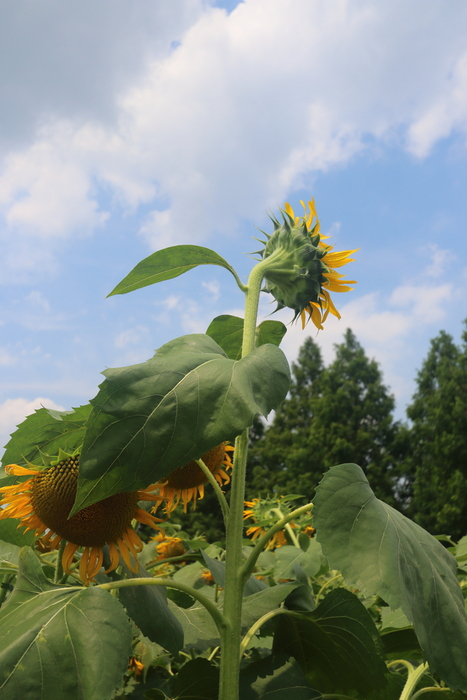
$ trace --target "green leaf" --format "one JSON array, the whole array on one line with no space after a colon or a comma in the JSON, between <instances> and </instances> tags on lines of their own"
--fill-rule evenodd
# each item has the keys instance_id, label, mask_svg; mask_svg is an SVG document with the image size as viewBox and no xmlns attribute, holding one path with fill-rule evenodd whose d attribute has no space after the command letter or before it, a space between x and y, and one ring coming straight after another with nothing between
<instances>
[{"instance_id":1,"label":"green leaf","mask_svg":"<svg viewBox=\"0 0 467 700\"><path fill-rule=\"evenodd\" d=\"M288 660L286 655L280 654L249 665L240 675L240 696L242 700L285 700L320 700L322 695L310 686L303 672L294 659Z\"/></svg>"},{"instance_id":2,"label":"green leaf","mask_svg":"<svg viewBox=\"0 0 467 700\"><path fill-rule=\"evenodd\" d=\"M131 653L131 627L124 610L116 598L99 588L67 587L53 586L44 576L39 562L32 549L22 549L20 557L20 571L15 588L0 612L0 695L3 700L36 700L41 697L50 700L107 700L121 681Z\"/></svg>"},{"instance_id":3,"label":"green leaf","mask_svg":"<svg viewBox=\"0 0 467 700\"><path fill-rule=\"evenodd\" d=\"M272 345L263 345L238 362L228 359L218 345L206 335L188 335L171 341L158 350L152 359L139 365L105 371L106 378L92 403L94 407L88 425L81 457L77 497L72 513L114 494L147 486L203 454L226 439L231 441L252 423L258 413L265 415L278 406L287 393L290 375L287 360L280 349Z\"/></svg>"},{"instance_id":4,"label":"green leaf","mask_svg":"<svg viewBox=\"0 0 467 700\"><path fill-rule=\"evenodd\" d=\"M392 610L388 607L381 608L381 629L397 629L404 628L410 626L410 622L407 617L401 609Z\"/></svg>"},{"instance_id":5,"label":"green leaf","mask_svg":"<svg viewBox=\"0 0 467 700\"><path fill-rule=\"evenodd\" d=\"M213 320L207 329L206 334L214 339L230 359L239 360L241 357L244 320L238 317L230 315L221 315ZM261 323L257 329L257 334L256 343L258 347L264 344L270 343L279 347L281 341L287 330L284 324L280 322L268 320Z\"/></svg>"},{"instance_id":6,"label":"green leaf","mask_svg":"<svg viewBox=\"0 0 467 700\"><path fill-rule=\"evenodd\" d=\"M19 560L20 548L15 545L6 542L0 541L0 565L4 563L17 565Z\"/></svg>"},{"instance_id":7,"label":"green leaf","mask_svg":"<svg viewBox=\"0 0 467 700\"><path fill-rule=\"evenodd\" d=\"M183 630L180 623L169 608L167 602L167 596L165 588L148 585L149 586L133 586L121 588L119 592L119 600L125 607L129 615L146 637L176 655L184 645ZM150 578L152 574L141 567L137 573L132 572L124 565L124 570L127 578Z\"/></svg>"},{"instance_id":8,"label":"green leaf","mask_svg":"<svg viewBox=\"0 0 467 700\"><path fill-rule=\"evenodd\" d=\"M392 658L399 658L402 654L406 658L409 651L411 656L422 660L423 654L413 627L409 627L404 629L395 629L383 632L381 638L384 649L386 655Z\"/></svg>"},{"instance_id":9,"label":"green leaf","mask_svg":"<svg viewBox=\"0 0 467 700\"><path fill-rule=\"evenodd\" d=\"M187 663L181 668L176 677L173 689L173 700L217 700L218 696L219 678L219 669L204 658L197 658Z\"/></svg>"},{"instance_id":10,"label":"green leaf","mask_svg":"<svg viewBox=\"0 0 467 700\"><path fill-rule=\"evenodd\" d=\"M87 404L70 411L61 412L50 409L40 408L26 418L12 435L2 459L2 465L14 463L24 466L27 460L31 462L42 463L40 451L44 452L49 455L57 455L59 448L71 453L83 442L86 422L92 409L91 405Z\"/></svg>"},{"instance_id":11,"label":"green leaf","mask_svg":"<svg viewBox=\"0 0 467 700\"><path fill-rule=\"evenodd\" d=\"M18 529L19 519L9 518L4 520L0 520L0 540L20 547L32 545L35 541L34 531L30 531L24 532L23 528Z\"/></svg>"},{"instance_id":12,"label":"green leaf","mask_svg":"<svg viewBox=\"0 0 467 700\"><path fill-rule=\"evenodd\" d=\"M242 610L242 627L250 627L265 614L278 607L300 584L294 583L287 583L267 588L244 599Z\"/></svg>"},{"instance_id":13,"label":"green leaf","mask_svg":"<svg viewBox=\"0 0 467 700\"><path fill-rule=\"evenodd\" d=\"M313 611L316 607L316 602L310 587L306 573L298 563L294 563L294 573L297 580L300 584L287 598L285 602L286 607L290 610L301 611Z\"/></svg>"},{"instance_id":14,"label":"green leaf","mask_svg":"<svg viewBox=\"0 0 467 700\"><path fill-rule=\"evenodd\" d=\"M294 546L285 545L275 550L275 556L274 575L275 579L291 579L295 578L295 573L294 568L295 564L299 564L300 566L308 576L315 576L321 568L323 561L321 553L321 547L315 538L311 540L309 549L305 552Z\"/></svg>"},{"instance_id":15,"label":"green leaf","mask_svg":"<svg viewBox=\"0 0 467 700\"><path fill-rule=\"evenodd\" d=\"M211 573L217 585L223 588L225 587L225 563L208 556L204 550L201 553L208 569ZM243 593L244 596L250 596L257 593L261 589L266 588L266 585L253 576L250 576L245 585Z\"/></svg>"},{"instance_id":16,"label":"green leaf","mask_svg":"<svg viewBox=\"0 0 467 700\"><path fill-rule=\"evenodd\" d=\"M218 630L211 616L204 606L197 602L189 608L180 608L169 600L168 604L175 617L179 620L184 632L184 648L188 648L195 647L199 650L201 650L216 646L220 643Z\"/></svg>"},{"instance_id":17,"label":"green leaf","mask_svg":"<svg viewBox=\"0 0 467 700\"><path fill-rule=\"evenodd\" d=\"M386 667L381 655L381 642L375 626L369 613L355 595L344 589L337 589L330 592L314 611L307 613L288 612L278 617L273 649L293 656L307 674L313 685L323 692L344 693L355 690L364 695L385 686Z\"/></svg>"},{"instance_id":18,"label":"green leaf","mask_svg":"<svg viewBox=\"0 0 467 700\"><path fill-rule=\"evenodd\" d=\"M286 326L281 322L270 320L265 320L257 327L257 347L263 344L270 343L279 346L287 330Z\"/></svg>"},{"instance_id":19,"label":"green leaf","mask_svg":"<svg viewBox=\"0 0 467 700\"><path fill-rule=\"evenodd\" d=\"M352 463L331 468L320 483L314 502L314 522L325 554L333 567L341 571L347 581L369 595L377 594L393 608L401 608L412 623L432 672L439 675L451 688L467 692L467 620L462 593L456 577L457 563L441 544L423 529L375 497L361 468Z\"/></svg>"},{"instance_id":20,"label":"green leaf","mask_svg":"<svg viewBox=\"0 0 467 700\"><path fill-rule=\"evenodd\" d=\"M108 296L123 294L157 283L174 278L200 265L218 265L228 270L237 278L234 268L215 252L207 248L194 245L180 245L166 248L156 252L139 262L131 271L112 291Z\"/></svg>"}]
</instances>

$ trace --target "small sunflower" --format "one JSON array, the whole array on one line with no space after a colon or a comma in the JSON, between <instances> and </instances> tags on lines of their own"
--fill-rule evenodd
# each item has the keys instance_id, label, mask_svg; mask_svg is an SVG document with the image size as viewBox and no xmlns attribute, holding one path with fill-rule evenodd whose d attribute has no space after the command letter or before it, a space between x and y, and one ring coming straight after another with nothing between
<instances>
[{"instance_id":1,"label":"small sunflower","mask_svg":"<svg viewBox=\"0 0 467 700\"><path fill-rule=\"evenodd\" d=\"M323 330L323 324L330 313L340 319L340 315L331 299L330 292L348 292L353 288L347 285L357 284L352 280L347 280L335 270L353 261L349 256L357 250L333 252L333 247L323 242L327 237L322 235L314 201L310 200L307 207L303 201L304 215L298 218L289 203L285 203L282 213L283 223L271 216L275 230L272 235L267 234L265 249L261 251L263 261L269 260L264 276L266 284L265 290L273 295L278 303L278 309L289 307L295 311L295 319L300 315L303 329L308 317L319 330Z\"/></svg>"},{"instance_id":2,"label":"small sunflower","mask_svg":"<svg viewBox=\"0 0 467 700\"><path fill-rule=\"evenodd\" d=\"M254 498L253 500L244 502L248 508L243 511L244 519L252 518L256 523L260 522L263 524L255 524L247 529L246 534L253 541L266 533L269 528L274 524L274 518L268 523L263 523L264 517L268 517L269 513L264 511L264 503L258 498ZM273 535L269 540L266 549L270 550L289 544L282 529ZM294 527L293 523L290 527Z\"/></svg>"},{"instance_id":3,"label":"small sunflower","mask_svg":"<svg viewBox=\"0 0 467 700\"><path fill-rule=\"evenodd\" d=\"M194 459L185 465L174 470L166 479L156 483L155 487L157 488L162 500L166 500L165 511L169 515L177 506L182 499L184 512L187 512L187 507L191 500L195 511L196 501L204 497L204 485L207 481L206 477ZM224 442L203 454L202 459L221 487L231 480L226 471L232 467L230 453L234 448ZM158 508L156 504L154 511Z\"/></svg>"},{"instance_id":4,"label":"small sunflower","mask_svg":"<svg viewBox=\"0 0 467 700\"><path fill-rule=\"evenodd\" d=\"M244 502L246 508L243 513L245 520L250 518L254 521L254 525L250 526L246 532L246 535L251 537L252 541L263 535L276 523L291 512L290 500L295 500L296 496L280 496L276 497L269 497L261 499L257 498ZM311 538L316 530L310 526L311 518L311 512L301 514L294 522L289 522L285 527L288 531L288 536L295 539L302 531ZM289 544L289 542L284 529L275 533L269 540L266 549L274 549Z\"/></svg>"},{"instance_id":5,"label":"small sunflower","mask_svg":"<svg viewBox=\"0 0 467 700\"><path fill-rule=\"evenodd\" d=\"M138 507L138 500L155 501L161 498L145 490L116 494L83 509L68 519L76 494L79 463L79 455L68 455L53 466L42 468L30 464L28 468L13 464L4 468L7 474L32 477L21 483L0 488L0 492L3 496L0 502L0 519L15 518L21 519L19 526L25 526L26 530L34 530L36 535L41 537L41 549L57 549L62 539L67 542L63 552L62 563L65 572L70 573L74 555L79 547L84 547L79 567L80 578L86 586L96 575L103 564L103 546L109 544L110 564L106 574L119 566L119 550L127 567L135 573L139 568L137 555L143 548L142 541L130 525L133 519L157 529L156 523L162 521Z\"/></svg>"}]
</instances>

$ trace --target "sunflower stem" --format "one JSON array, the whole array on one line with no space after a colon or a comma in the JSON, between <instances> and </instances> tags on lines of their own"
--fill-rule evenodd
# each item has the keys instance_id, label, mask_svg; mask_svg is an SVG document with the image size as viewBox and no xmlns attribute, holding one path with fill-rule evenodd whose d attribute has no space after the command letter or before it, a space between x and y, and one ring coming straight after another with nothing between
<instances>
[{"instance_id":1,"label":"sunflower stem","mask_svg":"<svg viewBox=\"0 0 467 700\"><path fill-rule=\"evenodd\" d=\"M56 584L60 583L64 573L62 562L62 558L65 547L67 543L65 539L61 539L59 546L55 567L54 579L54 583Z\"/></svg>"},{"instance_id":2,"label":"sunflower stem","mask_svg":"<svg viewBox=\"0 0 467 700\"><path fill-rule=\"evenodd\" d=\"M201 470L202 470L209 482L212 486L215 492L221 507L222 512L225 525L227 526L227 522L229 514L229 507L226 500L224 495L216 479L202 459L197 459L199 460L195 460Z\"/></svg>"},{"instance_id":3,"label":"sunflower stem","mask_svg":"<svg viewBox=\"0 0 467 700\"><path fill-rule=\"evenodd\" d=\"M221 635L229 626L228 622L217 606L212 601L195 589L190 586L174 580L163 578L134 578L118 580L95 586L111 592L125 587L136 586L151 585L168 587L180 590L186 593L197 600L207 609L214 621Z\"/></svg>"},{"instance_id":4,"label":"sunflower stem","mask_svg":"<svg viewBox=\"0 0 467 700\"><path fill-rule=\"evenodd\" d=\"M236 438L230 497L230 506L226 529L226 562L223 614L230 625L222 631L221 646L219 700L239 700L239 682L242 602L245 579L243 573L243 513L249 429L247 429ZM261 260L251 271L246 292L242 353L243 358L253 351L256 345L256 327L259 299L264 272L269 263Z\"/></svg>"},{"instance_id":5,"label":"sunflower stem","mask_svg":"<svg viewBox=\"0 0 467 700\"><path fill-rule=\"evenodd\" d=\"M250 642L254 636L265 623L276 616L288 612L288 610L282 607L269 611L269 612L265 614L250 627L248 631L243 638L240 647L240 659L242 658L243 654L246 650Z\"/></svg>"}]
</instances>

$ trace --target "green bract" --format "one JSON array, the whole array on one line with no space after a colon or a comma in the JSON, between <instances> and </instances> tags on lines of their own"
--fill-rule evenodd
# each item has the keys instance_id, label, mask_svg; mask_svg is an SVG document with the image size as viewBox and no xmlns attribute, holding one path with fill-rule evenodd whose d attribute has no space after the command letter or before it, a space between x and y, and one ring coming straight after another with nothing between
<instances>
[{"instance_id":1,"label":"green bract","mask_svg":"<svg viewBox=\"0 0 467 700\"><path fill-rule=\"evenodd\" d=\"M302 218L302 223L296 225L294 219L285 211L281 209L283 221L282 225L275 217L271 216L274 226L274 233L268 237L265 247L261 252L263 260L269 260L264 273L265 285L264 290L272 294L278 303L277 310L287 307L295 311L294 321L312 302L320 304L320 294L322 286L326 281L324 274L330 271L323 261L327 248L319 248L320 236L316 231L316 224L310 233L307 228L306 221Z\"/></svg>"}]
</instances>

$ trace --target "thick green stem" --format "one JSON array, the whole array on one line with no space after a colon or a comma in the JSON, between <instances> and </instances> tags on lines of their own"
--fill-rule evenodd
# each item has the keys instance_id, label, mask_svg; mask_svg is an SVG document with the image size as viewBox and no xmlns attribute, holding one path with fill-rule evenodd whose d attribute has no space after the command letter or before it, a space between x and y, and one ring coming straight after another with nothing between
<instances>
[{"instance_id":1,"label":"thick green stem","mask_svg":"<svg viewBox=\"0 0 467 700\"><path fill-rule=\"evenodd\" d=\"M229 507L226 500L221 488L213 475L202 459L196 460L198 465L205 475L209 482L212 486L215 492L221 507L225 525L227 526L227 522L229 513Z\"/></svg>"},{"instance_id":2,"label":"thick green stem","mask_svg":"<svg viewBox=\"0 0 467 700\"><path fill-rule=\"evenodd\" d=\"M226 581L224 593L224 615L229 623L229 628L224 630L222 637L222 646L220 674L219 700L238 700L239 692L239 675L241 632L241 618L243 589L246 578L243 571L243 514L246 467L248 448L248 429L236 438L230 497L230 507L226 531ZM254 267L250 274L246 294L242 354L243 358L255 349L256 337L256 325L260 292L266 261L262 261Z\"/></svg>"},{"instance_id":3,"label":"thick green stem","mask_svg":"<svg viewBox=\"0 0 467 700\"><path fill-rule=\"evenodd\" d=\"M254 548L250 554L247 560L242 567L242 573L245 581L247 580L253 571L257 560L270 538L277 532L285 527L285 525L295 518L313 508L313 504L309 503L291 512L276 523L258 540Z\"/></svg>"},{"instance_id":4,"label":"thick green stem","mask_svg":"<svg viewBox=\"0 0 467 700\"><path fill-rule=\"evenodd\" d=\"M428 664L422 663L416 670L410 671L407 678L406 683L400 696L399 700L410 700L415 689L417 685L421 678L428 669Z\"/></svg>"},{"instance_id":5,"label":"thick green stem","mask_svg":"<svg viewBox=\"0 0 467 700\"><path fill-rule=\"evenodd\" d=\"M428 687L421 689L418 691L413 695L412 694L411 700L417 700L425 694L429 692L452 692L450 688L432 687Z\"/></svg>"},{"instance_id":6,"label":"thick green stem","mask_svg":"<svg viewBox=\"0 0 467 700\"><path fill-rule=\"evenodd\" d=\"M168 587L180 590L186 593L197 600L207 609L214 621L221 635L228 629L229 625L227 620L214 603L198 591L187 585L180 582L169 579L161 578L136 578L119 580L95 586L109 591L132 586L136 586L151 585Z\"/></svg>"}]
</instances>

